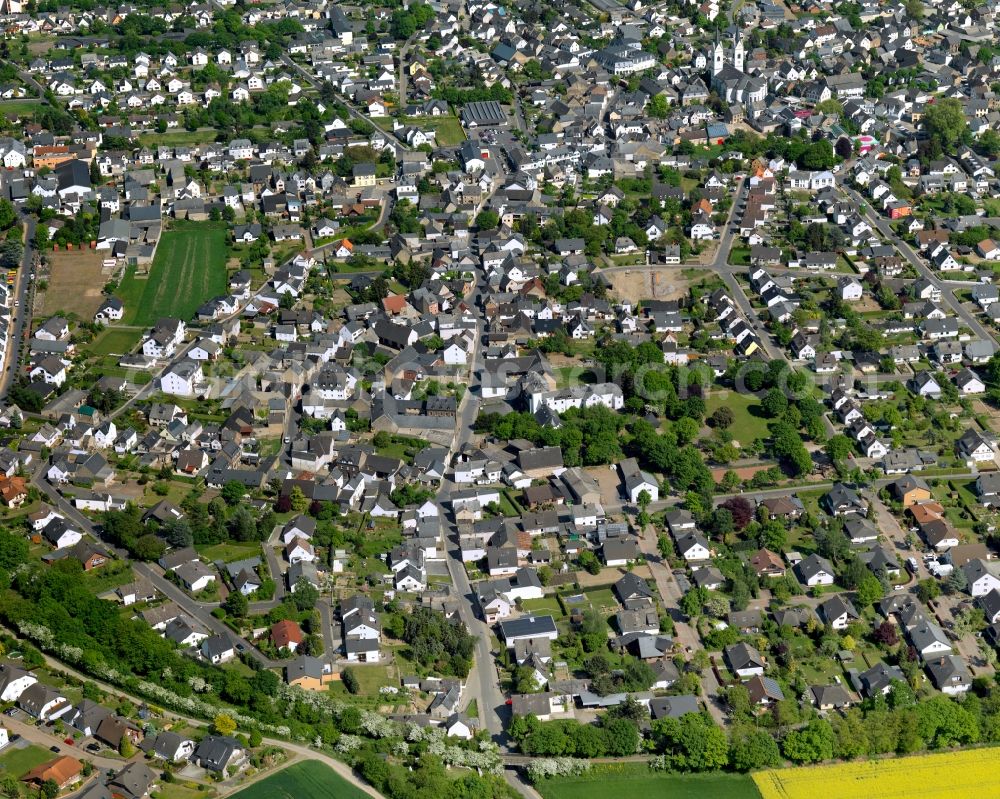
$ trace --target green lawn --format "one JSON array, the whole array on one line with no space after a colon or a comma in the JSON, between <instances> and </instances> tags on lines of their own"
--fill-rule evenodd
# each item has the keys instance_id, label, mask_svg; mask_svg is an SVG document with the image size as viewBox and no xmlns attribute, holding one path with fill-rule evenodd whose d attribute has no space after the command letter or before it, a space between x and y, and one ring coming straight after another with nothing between
<instances>
[{"instance_id":1,"label":"green lawn","mask_svg":"<svg viewBox=\"0 0 1000 799\"><path fill-rule=\"evenodd\" d=\"M216 795L215 789L205 790L207 786L203 786L197 783L184 783L174 782L172 783L162 783L159 788L151 794L152 799L205 799Z\"/></svg>"},{"instance_id":2,"label":"green lawn","mask_svg":"<svg viewBox=\"0 0 1000 799\"><path fill-rule=\"evenodd\" d=\"M734 421L729 430L734 439L744 445L749 445L755 438L766 438L769 434L767 426L767 420L760 414L760 403L755 395L740 394L730 391L719 393L711 393L706 400L706 415L710 416L718 408L724 406L729 407L734 415Z\"/></svg>"},{"instance_id":3,"label":"green lawn","mask_svg":"<svg viewBox=\"0 0 1000 799\"><path fill-rule=\"evenodd\" d=\"M415 454L430 444L421 439L404 436L392 436L389 444L383 447L376 448L377 454L384 456L397 458L411 464Z\"/></svg>"},{"instance_id":4,"label":"green lawn","mask_svg":"<svg viewBox=\"0 0 1000 799\"><path fill-rule=\"evenodd\" d=\"M328 691L333 700L345 702L358 707L376 710L381 704L394 703L394 699L379 693L379 689L384 686L400 686L396 674L403 671L405 659L397 654L405 650L400 647L390 647L390 651L397 659L398 671L396 665L368 664L351 664L345 667L350 669L358 679L359 687L356 694L349 693L341 680L336 680L329 684ZM406 670L406 673L416 673L416 668Z\"/></svg>"},{"instance_id":5,"label":"green lawn","mask_svg":"<svg viewBox=\"0 0 1000 799\"><path fill-rule=\"evenodd\" d=\"M95 356L122 355L129 352L138 342L142 335L142 330L108 329L98 335L86 348L91 353Z\"/></svg>"},{"instance_id":6,"label":"green lawn","mask_svg":"<svg viewBox=\"0 0 1000 799\"><path fill-rule=\"evenodd\" d=\"M143 134L138 137L140 145L152 148L159 146L175 147L180 146L192 146L202 144L210 144L216 141L218 133L215 129L201 129L193 131L182 129L175 129L160 133Z\"/></svg>"},{"instance_id":7,"label":"green lawn","mask_svg":"<svg viewBox=\"0 0 1000 799\"><path fill-rule=\"evenodd\" d=\"M554 595L550 595L537 599L525 599L522 603L522 608L524 612L536 614L547 614L553 616L556 620L564 616L563 612L558 600Z\"/></svg>"},{"instance_id":8,"label":"green lawn","mask_svg":"<svg viewBox=\"0 0 1000 799\"><path fill-rule=\"evenodd\" d=\"M117 292L125 304L125 322L132 325L149 326L161 317L172 316L188 321L202 303L211 298L225 293L227 285L226 260L227 255L226 230L224 224L203 222L199 223L177 223L174 228L163 233L149 275L137 278L134 267L129 269Z\"/></svg>"},{"instance_id":9,"label":"green lawn","mask_svg":"<svg viewBox=\"0 0 1000 799\"><path fill-rule=\"evenodd\" d=\"M213 562L218 561L226 563L261 555L261 546L259 542L249 542L243 543L232 542L201 547L197 547L199 554Z\"/></svg>"},{"instance_id":10,"label":"green lawn","mask_svg":"<svg viewBox=\"0 0 1000 799\"><path fill-rule=\"evenodd\" d=\"M290 766L236 793L233 799L329 799L334 796L338 799L368 799L368 795L347 781L323 763L312 760L307 760Z\"/></svg>"},{"instance_id":11,"label":"green lawn","mask_svg":"<svg viewBox=\"0 0 1000 799\"><path fill-rule=\"evenodd\" d=\"M745 266L749 265L750 252L750 248L741 246L737 247L733 247L730 253L729 263L733 265L741 265Z\"/></svg>"},{"instance_id":12,"label":"green lawn","mask_svg":"<svg viewBox=\"0 0 1000 799\"><path fill-rule=\"evenodd\" d=\"M44 104L38 99L25 98L20 99L6 100L0 105L3 114L10 118L15 118L27 113L33 113Z\"/></svg>"},{"instance_id":13,"label":"green lawn","mask_svg":"<svg viewBox=\"0 0 1000 799\"><path fill-rule=\"evenodd\" d=\"M459 119L454 116L443 116L441 117L406 117L406 124L410 124L423 129L432 129L436 131L436 142L439 147L451 147L460 145L467 137Z\"/></svg>"},{"instance_id":14,"label":"green lawn","mask_svg":"<svg viewBox=\"0 0 1000 799\"><path fill-rule=\"evenodd\" d=\"M608 791L638 797L667 797L673 799L759 799L760 796L750 776L720 773L706 774L672 774L652 771L644 764L623 763L610 766L596 766L587 774L580 777L548 779L535 787L544 799L605 799Z\"/></svg>"},{"instance_id":15,"label":"green lawn","mask_svg":"<svg viewBox=\"0 0 1000 799\"><path fill-rule=\"evenodd\" d=\"M513 503L510 497L506 491L501 491L499 504L501 512L505 517L514 517L520 515L518 510Z\"/></svg>"},{"instance_id":16,"label":"green lawn","mask_svg":"<svg viewBox=\"0 0 1000 799\"><path fill-rule=\"evenodd\" d=\"M609 588L599 588L595 589L588 589L584 592L592 606L599 611L610 612L617 608L618 604L611 589Z\"/></svg>"},{"instance_id":17,"label":"green lawn","mask_svg":"<svg viewBox=\"0 0 1000 799\"><path fill-rule=\"evenodd\" d=\"M50 760L56 756L41 746L30 745L24 748L9 748L0 757L0 772L6 772L18 778L37 766Z\"/></svg>"}]
</instances>

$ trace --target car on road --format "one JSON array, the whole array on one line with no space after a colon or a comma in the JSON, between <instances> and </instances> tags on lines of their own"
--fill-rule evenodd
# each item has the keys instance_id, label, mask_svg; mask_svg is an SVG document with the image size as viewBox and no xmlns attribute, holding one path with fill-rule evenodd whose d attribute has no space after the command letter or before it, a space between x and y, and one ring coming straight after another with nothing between
<instances>
[{"instance_id":1,"label":"car on road","mask_svg":"<svg viewBox=\"0 0 1000 799\"><path fill-rule=\"evenodd\" d=\"M76 743L72 737L68 737L63 740L66 745L72 746Z\"/></svg>"},{"instance_id":2,"label":"car on road","mask_svg":"<svg viewBox=\"0 0 1000 799\"><path fill-rule=\"evenodd\" d=\"M49 748L51 752L55 753L59 753L61 751L59 746L55 745L54 745Z\"/></svg>"}]
</instances>

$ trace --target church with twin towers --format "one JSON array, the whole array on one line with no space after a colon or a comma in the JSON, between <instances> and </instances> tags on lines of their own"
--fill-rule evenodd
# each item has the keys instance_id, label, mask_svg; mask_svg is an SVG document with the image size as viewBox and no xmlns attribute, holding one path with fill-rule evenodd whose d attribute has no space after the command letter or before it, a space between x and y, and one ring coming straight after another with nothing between
<instances>
[{"instance_id":1,"label":"church with twin towers","mask_svg":"<svg viewBox=\"0 0 1000 799\"><path fill-rule=\"evenodd\" d=\"M749 109L750 106L763 103L767 92L767 82L763 78L747 74L745 70L746 52L742 34L736 31L725 41L717 32L715 42L710 47L705 61L710 71L709 79L710 86L722 99L731 104L741 104Z\"/></svg>"}]
</instances>

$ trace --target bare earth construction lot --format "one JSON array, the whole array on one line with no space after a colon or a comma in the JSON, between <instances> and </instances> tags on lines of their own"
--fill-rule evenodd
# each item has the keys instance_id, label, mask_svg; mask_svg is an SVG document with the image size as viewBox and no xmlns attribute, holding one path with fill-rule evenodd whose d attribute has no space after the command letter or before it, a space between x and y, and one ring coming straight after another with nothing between
<instances>
[{"instance_id":1,"label":"bare earth construction lot","mask_svg":"<svg viewBox=\"0 0 1000 799\"><path fill-rule=\"evenodd\" d=\"M71 251L60 250L49 253L50 271L47 291L37 293L36 312L47 316L57 313L74 314L82 321L91 321L103 298L102 290L110 275L102 267L105 252L75 249Z\"/></svg>"},{"instance_id":2,"label":"bare earth construction lot","mask_svg":"<svg viewBox=\"0 0 1000 799\"><path fill-rule=\"evenodd\" d=\"M680 299L687 296L691 285L699 281L708 274L707 270L664 266L645 267L640 265L626 269L609 270L605 272L611 283L614 296L634 303L644 299L669 300Z\"/></svg>"}]
</instances>

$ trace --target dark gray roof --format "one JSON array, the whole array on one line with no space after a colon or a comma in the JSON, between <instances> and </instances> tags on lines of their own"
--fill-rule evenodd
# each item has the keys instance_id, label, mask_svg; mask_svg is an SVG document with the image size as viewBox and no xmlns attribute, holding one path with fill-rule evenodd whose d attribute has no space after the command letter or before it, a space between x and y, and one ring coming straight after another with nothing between
<instances>
[{"instance_id":1,"label":"dark gray roof","mask_svg":"<svg viewBox=\"0 0 1000 799\"><path fill-rule=\"evenodd\" d=\"M557 628L552 616L546 615L541 616L529 615L503 621L500 625L502 635L505 641L510 642L518 638L557 634Z\"/></svg>"},{"instance_id":2,"label":"dark gray roof","mask_svg":"<svg viewBox=\"0 0 1000 799\"><path fill-rule=\"evenodd\" d=\"M679 718L688 713L700 713L700 707L696 696L691 695L657 697L650 701L649 707L653 719L670 718Z\"/></svg>"},{"instance_id":3,"label":"dark gray roof","mask_svg":"<svg viewBox=\"0 0 1000 799\"><path fill-rule=\"evenodd\" d=\"M233 755L240 747L239 741L231 737L209 735L200 742L194 752L194 758L197 763L210 771L221 772L225 769Z\"/></svg>"}]
</instances>

